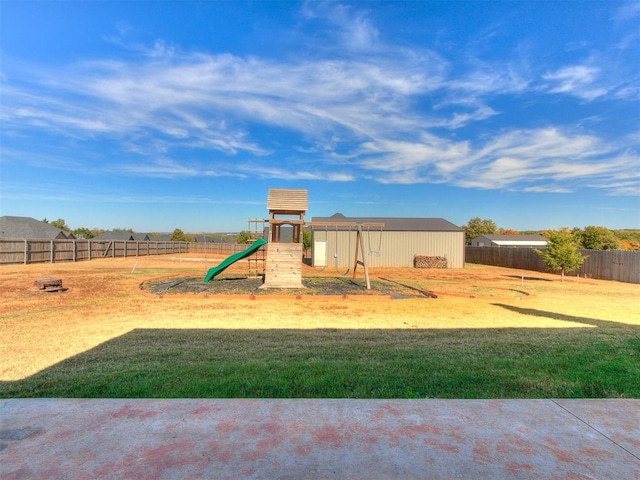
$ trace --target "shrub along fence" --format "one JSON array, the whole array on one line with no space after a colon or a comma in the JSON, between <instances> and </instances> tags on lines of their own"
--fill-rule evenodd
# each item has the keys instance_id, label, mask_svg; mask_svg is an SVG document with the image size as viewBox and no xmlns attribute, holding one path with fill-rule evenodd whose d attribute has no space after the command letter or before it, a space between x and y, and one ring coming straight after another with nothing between
<instances>
[{"instance_id":1,"label":"shrub along fence","mask_svg":"<svg viewBox=\"0 0 640 480\"><path fill-rule=\"evenodd\" d=\"M120 257L154 255L185 253L189 252L189 244L185 242L168 242L109 240L96 241L90 240L64 240L58 239L54 240L38 239L0 239L0 264L73 262L78 261L109 257Z\"/></svg>"},{"instance_id":2,"label":"shrub along fence","mask_svg":"<svg viewBox=\"0 0 640 480\"><path fill-rule=\"evenodd\" d=\"M591 278L640 284L640 252L636 251L608 250L578 250L588 257L579 269L567 274ZM466 247L465 254L465 261L470 263L499 266L545 272L550 272L533 248L478 247Z\"/></svg>"}]
</instances>

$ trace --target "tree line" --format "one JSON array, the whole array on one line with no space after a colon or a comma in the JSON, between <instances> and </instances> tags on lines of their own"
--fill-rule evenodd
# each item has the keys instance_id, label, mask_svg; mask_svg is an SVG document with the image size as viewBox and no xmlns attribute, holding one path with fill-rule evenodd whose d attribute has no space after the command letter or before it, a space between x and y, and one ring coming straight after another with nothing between
<instances>
[{"instance_id":1,"label":"tree line","mask_svg":"<svg viewBox=\"0 0 640 480\"><path fill-rule=\"evenodd\" d=\"M602 226L587 226L583 228L576 227L572 229L564 228L557 230L525 231L521 232L515 230L498 228L494 220L475 217L460 228L464 229L467 244L471 244L471 240L482 235L492 235L501 234L505 235L528 234L540 234L548 239L560 231L568 233L571 237L577 248L595 250L640 250L640 230L627 229L623 230L611 230Z\"/></svg>"},{"instance_id":2,"label":"tree line","mask_svg":"<svg viewBox=\"0 0 640 480\"><path fill-rule=\"evenodd\" d=\"M548 238L560 231L565 231L569 233L577 248L596 250L629 250L640 251L640 230L629 229L613 230L600 226L587 226L583 228L574 227L573 229L563 228L559 230L525 231L518 231L511 229L499 228L493 220L474 217L461 227L465 232L466 241L469 245L472 239L482 235L495 235L540 234ZM252 239L251 234L244 230L235 235L210 233L199 235L186 233L177 227L170 235L171 241L184 241L188 242L199 241L222 243L247 243ZM107 232L103 229L82 227L71 229L62 218L51 221L45 218L43 222L60 229L72 233L78 238L90 239ZM133 229L127 228L115 228L110 231L135 233ZM310 235L304 238L305 248L310 248L311 240ZM162 235L159 233L150 233L151 237Z\"/></svg>"},{"instance_id":3,"label":"tree line","mask_svg":"<svg viewBox=\"0 0 640 480\"><path fill-rule=\"evenodd\" d=\"M73 229L67 225L65 220L61 218L51 221L45 218L41 222L71 233L77 238L90 239L94 238L107 232L107 230L98 228L90 228L82 227ZM231 239L226 234L203 234L203 241L223 243L227 243L235 241L235 236ZM192 234L187 234L177 227L170 235L170 241L179 241L192 242L196 240ZM137 232L130 228L114 228L109 231L116 232L125 232L133 234ZM163 235L163 233L148 233L151 238Z\"/></svg>"},{"instance_id":4,"label":"tree line","mask_svg":"<svg viewBox=\"0 0 640 480\"><path fill-rule=\"evenodd\" d=\"M562 281L564 280L565 273L577 270L588 257L578 250L613 250L622 249L639 251L640 247L640 230L621 230L622 237L617 232L601 226L588 226L583 228L561 228L557 230L546 230L538 232L522 232L528 234L537 233L542 235L548 239L548 243L545 249L535 250L536 254L540 256L547 267L552 271L560 272ZM469 245L472 239L481 235L510 234L517 234L521 232L498 229L496 225L492 220L475 217L462 227L465 231L466 240Z\"/></svg>"}]
</instances>

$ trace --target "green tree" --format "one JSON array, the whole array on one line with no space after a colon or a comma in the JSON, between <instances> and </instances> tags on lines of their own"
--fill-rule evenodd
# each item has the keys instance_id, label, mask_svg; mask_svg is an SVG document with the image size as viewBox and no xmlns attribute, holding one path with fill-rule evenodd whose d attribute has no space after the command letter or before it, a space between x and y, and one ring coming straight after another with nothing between
<instances>
[{"instance_id":1,"label":"green tree","mask_svg":"<svg viewBox=\"0 0 640 480\"><path fill-rule=\"evenodd\" d=\"M74 229L72 233L76 236L76 238L90 239L94 237L94 235L93 231L85 227L82 227Z\"/></svg>"},{"instance_id":2,"label":"green tree","mask_svg":"<svg viewBox=\"0 0 640 480\"><path fill-rule=\"evenodd\" d=\"M249 232L242 230L238 235L236 240L238 244L243 244L248 242L250 238L250 236Z\"/></svg>"},{"instance_id":3,"label":"green tree","mask_svg":"<svg viewBox=\"0 0 640 480\"><path fill-rule=\"evenodd\" d=\"M465 231L466 243L470 244L473 239L481 235L496 234L498 230L497 225L492 220L488 219L480 219L479 217L471 218L467 224L462 226L462 229Z\"/></svg>"},{"instance_id":4,"label":"green tree","mask_svg":"<svg viewBox=\"0 0 640 480\"><path fill-rule=\"evenodd\" d=\"M303 247L305 255L306 256L308 251L311 249L312 243L312 237L311 232L307 230L303 230L302 236L303 238Z\"/></svg>"},{"instance_id":5,"label":"green tree","mask_svg":"<svg viewBox=\"0 0 640 480\"><path fill-rule=\"evenodd\" d=\"M172 241L179 242L191 242L193 241L193 237L189 235L184 233L181 229L177 228L176 227L170 237L171 242Z\"/></svg>"},{"instance_id":6,"label":"green tree","mask_svg":"<svg viewBox=\"0 0 640 480\"><path fill-rule=\"evenodd\" d=\"M579 239L580 245L585 249L600 250L614 250L619 248L619 242L614 232L602 226L587 226L582 230L575 233L577 238Z\"/></svg>"},{"instance_id":7,"label":"green tree","mask_svg":"<svg viewBox=\"0 0 640 480\"><path fill-rule=\"evenodd\" d=\"M577 250L578 246L574 237L568 229L560 229L562 230L550 232L548 236L549 242L545 250L534 250L543 260L546 265L551 271L561 271L561 281L564 281L565 272L573 271L581 265L587 257L583 255Z\"/></svg>"},{"instance_id":8,"label":"green tree","mask_svg":"<svg viewBox=\"0 0 640 480\"><path fill-rule=\"evenodd\" d=\"M627 250L640 250L640 229L623 229L614 231L616 237L619 241L621 248Z\"/></svg>"},{"instance_id":9,"label":"green tree","mask_svg":"<svg viewBox=\"0 0 640 480\"><path fill-rule=\"evenodd\" d=\"M65 220L60 218L58 219L47 223L56 228L70 232L71 231L70 227L67 226Z\"/></svg>"}]
</instances>

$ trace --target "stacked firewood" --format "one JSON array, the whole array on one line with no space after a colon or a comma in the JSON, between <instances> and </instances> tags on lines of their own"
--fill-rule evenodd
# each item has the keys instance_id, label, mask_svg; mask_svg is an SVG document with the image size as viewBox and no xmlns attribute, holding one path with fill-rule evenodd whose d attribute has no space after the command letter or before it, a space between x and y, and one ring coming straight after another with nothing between
<instances>
[{"instance_id":1,"label":"stacked firewood","mask_svg":"<svg viewBox=\"0 0 640 480\"><path fill-rule=\"evenodd\" d=\"M447 269L447 258L440 256L428 256L414 255L414 268L438 268Z\"/></svg>"}]
</instances>

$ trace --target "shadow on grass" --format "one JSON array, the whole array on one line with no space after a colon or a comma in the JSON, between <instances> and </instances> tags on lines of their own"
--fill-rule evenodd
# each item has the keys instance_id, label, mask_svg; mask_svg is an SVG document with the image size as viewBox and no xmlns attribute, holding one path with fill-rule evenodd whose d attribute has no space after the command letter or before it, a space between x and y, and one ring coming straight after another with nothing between
<instances>
[{"instance_id":1,"label":"shadow on grass","mask_svg":"<svg viewBox=\"0 0 640 480\"><path fill-rule=\"evenodd\" d=\"M35 397L100 398L551 398L640 397L640 335L637 327L576 317L559 316L568 321L595 324L600 328L532 329L408 329L374 330L320 329L313 330L137 329L63 361L23 380L0 383L0 398ZM518 308L521 314L558 318L558 314Z\"/></svg>"},{"instance_id":2,"label":"shadow on grass","mask_svg":"<svg viewBox=\"0 0 640 480\"><path fill-rule=\"evenodd\" d=\"M523 308L511 305L496 303L491 304L500 307L510 311L525 315L537 317L548 318L556 320L577 323L604 328L628 328L640 330L640 327L608 320L602 320L576 316L561 314L553 312L527 308Z\"/></svg>"}]
</instances>

